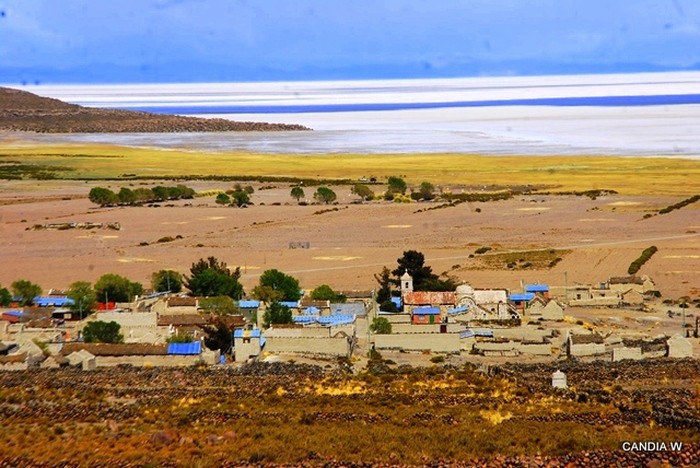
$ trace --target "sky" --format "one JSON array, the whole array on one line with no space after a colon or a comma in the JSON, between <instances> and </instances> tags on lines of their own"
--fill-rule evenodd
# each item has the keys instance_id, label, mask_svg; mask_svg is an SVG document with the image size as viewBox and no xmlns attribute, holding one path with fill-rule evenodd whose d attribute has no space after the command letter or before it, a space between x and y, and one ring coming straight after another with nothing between
<instances>
[{"instance_id":1,"label":"sky","mask_svg":"<svg viewBox=\"0 0 700 468\"><path fill-rule=\"evenodd\" d=\"M11 84L269 81L535 75L700 70L700 2L696 0L67 0L0 0L0 83Z\"/></svg>"}]
</instances>

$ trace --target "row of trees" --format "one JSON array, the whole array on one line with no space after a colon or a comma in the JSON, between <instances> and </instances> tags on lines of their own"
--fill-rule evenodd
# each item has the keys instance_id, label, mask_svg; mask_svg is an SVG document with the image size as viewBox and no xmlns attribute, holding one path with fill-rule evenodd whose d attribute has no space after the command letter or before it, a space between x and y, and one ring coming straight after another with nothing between
<instances>
[{"instance_id":1,"label":"row of trees","mask_svg":"<svg viewBox=\"0 0 700 468\"><path fill-rule=\"evenodd\" d=\"M169 200L186 199L194 198L196 193L194 189L182 185L178 185L173 187L159 186L148 188L143 187L134 189L123 187L116 193L110 189L102 187L95 187L90 190L88 197L90 201L101 206L106 206L119 204L130 205Z\"/></svg>"},{"instance_id":2,"label":"row of trees","mask_svg":"<svg viewBox=\"0 0 700 468\"><path fill-rule=\"evenodd\" d=\"M235 184L233 189L218 194L215 200L217 204L226 205L230 205L240 207L244 207L251 203L250 197L254 192L254 188L250 186L243 187L239 184Z\"/></svg>"},{"instance_id":3,"label":"row of trees","mask_svg":"<svg viewBox=\"0 0 700 468\"><path fill-rule=\"evenodd\" d=\"M337 194L331 189L327 187L320 187L314 192L313 196L314 200L320 203L329 204L333 202L337 199ZM305 192L301 186L294 186L290 192L290 196L298 202L303 198L305 198Z\"/></svg>"},{"instance_id":4,"label":"row of trees","mask_svg":"<svg viewBox=\"0 0 700 468\"><path fill-rule=\"evenodd\" d=\"M402 178L393 176L388 178L388 188L381 196L386 200L392 200L397 197L406 195L408 188L407 184ZM411 189L410 198L416 200L431 200L435 198L435 186L429 182L425 181L420 184L418 189L414 191ZM359 183L351 187L351 193L358 196L361 201L370 201L376 199L376 194L368 185ZM337 196L332 190L326 187L321 187L316 190L313 196L316 201L327 204L336 200ZM296 186L291 189L290 196L298 202L305 197L305 193L302 187Z\"/></svg>"}]
</instances>

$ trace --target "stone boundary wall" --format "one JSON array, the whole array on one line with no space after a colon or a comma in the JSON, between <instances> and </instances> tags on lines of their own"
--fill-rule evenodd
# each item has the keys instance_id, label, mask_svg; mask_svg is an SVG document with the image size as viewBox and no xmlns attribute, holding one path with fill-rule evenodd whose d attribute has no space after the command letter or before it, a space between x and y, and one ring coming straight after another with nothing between
<instances>
[{"instance_id":1,"label":"stone boundary wall","mask_svg":"<svg viewBox=\"0 0 700 468\"><path fill-rule=\"evenodd\" d=\"M461 349L461 344L459 335L454 333L440 334L430 334L426 333L422 334L392 334L383 335L375 335L373 338L376 349L403 349L409 351L416 351L429 350L433 352L459 353Z\"/></svg>"},{"instance_id":2,"label":"stone boundary wall","mask_svg":"<svg viewBox=\"0 0 700 468\"><path fill-rule=\"evenodd\" d=\"M123 328L151 327L155 328L157 325L157 314L154 312L100 312L94 315L97 321L101 321L108 322L113 321L119 324Z\"/></svg>"},{"instance_id":3,"label":"stone boundary wall","mask_svg":"<svg viewBox=\"0 0 700 468\"><path fill-rule=\"evenodd\" d=\"M446 326L447 328L447 333L456 333L466 329L465 325L453 323L446 324L427 324L423 325L401 324L392 324L392 334L423 334L427 333L434 334L439 334L441 325Z\"/></svg>"},{"instance_id":4,"label":"stone boundary wall","mask_svg":"<svg viewBox=\"0 0 700 468\"><path fill-rule=\"evenodd\" d=\"M591 343L587 344L581 344L571 345L569 353L572 356L589 356L600 355L605 354L606 350L604 344Z\"/></svg>"},{"instance_id":5,"label":"stone boundary wall","mask_svg":"<svg viewBox=\"0 0 700 468\"><path fill-rule=\"evenodd\" d=\"M123 364L129 364L138 367L172 367L191 366L201 362L209 365L213 365L218 363L219 352L215 352L192 356L172 355L131 356L98 356L95 358L97 367L111 367Z\"/></svg>"},{"instance_id":6,"label":"stone boundary wall","mask_svg":"<svg viewBox=\"0 0 700 468\"><path fill-rule=\"evenodd\" d=\"M326 327L284 328L273 328L275 327L264 330L263 335L266 339L275 338L330 338L330 329Z\"/></svg>"},{"instance_id":7,"label":"stone boundary wall","mask_svg":"<svg viewBox=\"0 0 700 468\"><path fill-rule=\"evenodd\" d=\"M643 359L642 350L641 348L633 348L622 347L618 348L614 348L612 351L612 361L615 362L627 359L632 360L639 360Z\"/></svg>"},{"instance_id":8,"label":"stone boundary wall","mask_svg":"<svg viewBox=\"0 0 700 468\"><path fill-rule=\"evenodd\" d=\"M334 338L327 337L323 338L303 337L294 338L292 337L266 337L265 352L278 353L323 354L337 356L350 356L350 345L346 337L341 336Z\"/></svg>"},{"instance_id":9,"label":"stone boundary wall","mask_svg":"<svg viewBox=\"0 0 700 468\"><path fill-rule=\"evenodd\" d=\"M381 317L386 318L390 323L395 324L408 324L411 322L411 318L410 314L398 314L396 315L382 315L378 317Z\"/></svg>"},{"instance_id":10,"label":"stone boundary wall","mask_svg":"<svg viewBox=\"0 0 700 468\"><path fill-rule=\"evenodd\" d=\"M541 330L534 328L520 327L518 328L512 328L492 329L495 338L503 338L512 340L544 342L544 338L551 337L552 335L552 330Z\"/></svg>"}]
</instances>

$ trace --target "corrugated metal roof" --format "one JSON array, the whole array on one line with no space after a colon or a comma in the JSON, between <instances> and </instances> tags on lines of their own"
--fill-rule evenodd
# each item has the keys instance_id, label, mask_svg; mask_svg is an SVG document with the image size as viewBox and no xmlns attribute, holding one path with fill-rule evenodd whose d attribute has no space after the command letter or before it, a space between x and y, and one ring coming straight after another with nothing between
<instances>
[{"instance_id":1,"label":"corrugated metal roof","mask_svg":"<svg viewBox=\"0 0 700 468\"><path fill-rule=\"evenodd\" d=\"M73 300L67 297L46 297L38 296L33 299L34 305L41 307L47 307L51 306L58 307L62 307L74 304Z\"/></svg>"},{"instance_id":2,"label":"corrugated metal roof","mask_svg":"<svg viewBox=\"0 0 700 468\"><path fill-rule=\"evenodd\" d=\"M251 309L255 309L259 308L260 304L260 301L254 300L241 300L237 303L239 308Z\"/></svg>"},{"instance_id":3,"label":"corrugated metal roof","mask_svg":"<svg viewBox=\"0 0 700 468\"><path fill-rule=\"evenodd\" d=\"M172 343L168 344L167 353L173 355L199 355L201 352L201 341L196 341L188 343Z\"/></svg>"},{"instance_id":4,"label":"corrugated metal roof","mask_svg":"<svg viewBox=\"0 0 700 468\"><path fill-rule=\"evenodd\" d=\"M401 297L391 297L390 300L399 308L403 307L402 306L402 301Z\"/></svg>"},{"instance_id":5,"label":"corrugated metal roof","mask_svg":"<svg viewBox=\"0 0 700 468\"><path fill-rule=\"evenodd\" d=\"M9 310L2 313L3 315L7 315L15 317L20 317L24 316L24 312L23 311L15 310Z\"/></svg>"},{"instance_id":6,"label":"corrugated metal roof","mask_svg":"<svg viewBox=\"0 0 700 468\"><path fill-rule=\"evenodd\" d=\"M447 311L447 314L456 314L465 312L469 310L469 306L461 306Z\"/></svg>"},{"instance_id":7,"label":"corrugated metal roof","mask_svg":"<svg viewBox=\"0 0 700 468\"><path fill-rule=\"evenodd\" d=\"M342 314L360 316L366 316L366 309L364 303L332 303L330 307L332 313L337 314Z\"/></svg>"},{"instance_id":8,"label":"corrugated metal roof","mask_svg":"<svg viewBox=\"0 0 700 468\"><path fill-rule=\"evenodd\" d=\"M548 292L550 289L548 285L544 284L531 284L525 286L525 291L528 292Z\"/></svg>"},{"instance_id":9,"label":"corrugated metal roof","mask_svg":"<svg viewBox=\"0 0 700 468\"><path fill-rule=\"evenodd\" d=\"M237 329L235 330L234 331L234 338L260 338L261 336L261 330L259 329L246 330L242 329Z\"/></svg>"},{"instance_id":10,"label":"corrugated metal roof","mask_svg":"<svg viewBox=\"0 0 700 468\"><path fill-rule=\"evenodd\" d=\"M299 306L299 302L297 301L282 301L278 304L291 308L298 308Z\"/></svg>"},{"instance_id":11,"label":"corrugated metal roof","mask_svg":"<svg viewBox=\"0 0 700 468\"><path fill-rule=\"evenodd\" d=\"M320 309L314 306L309 306L311 307L307 307L304 311L305 314L318 314L320 311Z\"/></svg>"},{"instance_id":12,"label":"corrugated metal roof","mask_svg":"<svg viewBox=\"0 0 700 468\"><path fill-rule=\"evenodd\" d=\"M528 301L532 300L535 296L535 293L529 292L527 293L518 293L512 294L509 296L509 300L512 301Z\"/></svg>"},{"instance_id":13,"label":"corrugated metal roof","mask_svg":"<svg viewBox=\"0 0 700 468\"><path fill-rule=\"evenodd\" d=\"M439 315L441 310L437 307L423 307L421 308L417 308L413 309L412 313L415 315Z\"/></svg>"},{"instance_id":14,"label":"corrugated metal roof","mask_svg":"<svg viewBox=\"0 0 700 468\"><path fill-rule=\"evenodd\" d=\"M428 305L455 304L456 300L455 292L430 292L421 291L417 292L406 293L403 299L405 304L414 305Z\"/></svg>"}]
</instances>

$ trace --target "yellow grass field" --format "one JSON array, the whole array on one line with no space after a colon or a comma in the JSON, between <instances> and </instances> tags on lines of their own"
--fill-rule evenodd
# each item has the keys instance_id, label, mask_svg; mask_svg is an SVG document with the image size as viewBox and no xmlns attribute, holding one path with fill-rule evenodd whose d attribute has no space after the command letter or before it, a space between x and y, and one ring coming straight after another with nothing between
<instances>
[{"instance_id":1,"label":"yellow grass field","mask_svg":"<svg viewBox=\"0 0 700 468\"><path fill-rule=\"evenodd\" d=\"M125 174L134 174L140 177L245 176L285 176L311 178L347 178L376 177L380 180L393 175L404 177L409 184L416 185L425 180L444 186L473 185L543 185L559 191L609 189L630 195L643 194L690 195L700 192L700 161L676 158L650 158L582 156L490 156L464 154L375 154L369 155L347 154L320 155L266 154L239 152L210 153L122 147L98 144L82 145L29 145L18 143L4 145L0 150L0 164L12 161L35 165L46 165L74 169L58 173L58 177L94 179L121 177Z\"/></svg>"}]
</instances>

